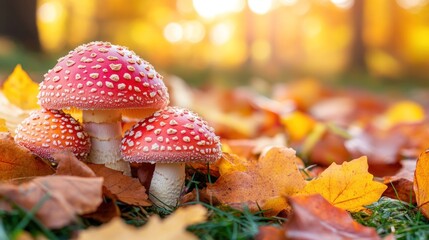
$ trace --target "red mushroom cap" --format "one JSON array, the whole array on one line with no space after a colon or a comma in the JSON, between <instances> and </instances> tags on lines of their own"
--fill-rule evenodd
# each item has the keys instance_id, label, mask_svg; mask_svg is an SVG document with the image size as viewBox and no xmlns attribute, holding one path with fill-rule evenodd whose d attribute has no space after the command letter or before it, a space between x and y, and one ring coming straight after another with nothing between
<instances>
[{"instance_id":1,"label":"red mushroom cap","mask_svg":"<svg viewBox=\"0 0 429 240\"><path fill-rule=\"evenodd\" d=\"M60 58L54 68L49 70L40 86L40 92L38 96L40 105L49 109L59 109L73 107L87 110L96 109L127 109L144 108L159 109L165 107L169 102L169 98L167 90L163 82L163 77L155 71L152 65L142 59L133 52L124 47L119 46L104 42L92 42L87 44L79 46L64 57Z\"/></svg>"},{"instance_id":2,"label":"red mushroom cap","mask_svg":"<svg viewBox=\"0 0 429 240\"><path fill-rule=\"evenodd\" d=\"M15 142L20 145L28 149L40 157L53 161L51 155L58 151L65 150L71 151L78 159L83 160L87 157L90 151L91 144L88 134L84 132L81 124L68 114L67 114L60 110L50 110L43 109L31 112L29 117L23 120L22 124L19 124L15 132Z\"/></svg>"},{"instance_id":3,"label":"red mushroom cap","mask_svg":"<svg viewBox=\"0 0 429 240\"><path fill-rule=\"evenodd\" d=\"M221 145L218 136L215 135L214 129L208 126L206 121L202 120L198 115L186 109L174 107L168 107L164 109L156 112L152 116L148 117L134 125L131 129L126 132L122 140L121 152L124 159L130 162L139 162L137 163L149 162L153 163L158 162L164 163L185 162L211 162L215 161L221 157Z\"/></svg>"}]
</instances>

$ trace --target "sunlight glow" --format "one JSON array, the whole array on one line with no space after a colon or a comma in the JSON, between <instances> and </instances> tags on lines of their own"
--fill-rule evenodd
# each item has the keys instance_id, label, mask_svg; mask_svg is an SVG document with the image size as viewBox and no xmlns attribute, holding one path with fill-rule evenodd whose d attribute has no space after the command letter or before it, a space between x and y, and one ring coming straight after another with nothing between
<instances>
[{"instance_id":1,"label":"sunlight glow","mask_svg":"<svg viewBox=\"0 0 429 240\"><path fill-rule=\"evenodd\" d=\"M232 36L233 28L232 24L226 23L220 23L216 25L215 25L211 31L210 34L210 39L213 44L218 45L222 45L229 41Z\"/></svg>"},{"instance_id":2,"label":"sunlight glow","mask_svg":"<svg viewBox=\"0 0 429 240\"><path fill-rule=\"evenodd\" d=\"M218 16L229 13L240 12L244 7L244 0L193 0L193 5L197 13L202 17L207 19L211 19Z\"/></svg>"},{"instance_id":3,"label":"sunlight glow","mask_svg":"<svg viewBox=\"0 0 429 240\"><path fill-rule=\"evenodd\" d=\"M423 6L429 2L428 0L397 0L398 5L405 9L409 10L412 9L418 8Z\"/></svg>"},{"instance_id":4,"label":"sunlight glow","mask_svg":"<svg viewBox=\"0 0 429 240\"><path fill-rule=\"evenodd\" d=\"M273 4L273 0L248 0L248 5L251 11L257 14L261 14L260 15L268 13L271 9Z\"/></svg>"},{"instance_id":5,"label":"sunlight glow","mask_svg":"<svg viewBox=\"0 0 429 240\"><path fill-rule=\"evenodd\" d=\"M47 2L43 4L37 9L37 15L40 21L47 23L55 22L60 16L62 10L63 10L61 5L57 2Z\"/></svg>"},{"instance_id":6,"label":"sunlight glow","mask_svg":"<svg viewBox=\"0 0 429 240\"><path fill-rule=\"evenodd\" d=\"M166 27L164 29L164 36L168 42L175 43L181 41L183 38L184 32L183 28L180 24L173 22L166 25Z\"/></svg>"},{"instance_id":7,"label":"sunlight glow","mask_svg":"<svg viewBox=\"0 0 429 240\"><path fill-rule=\"evenodd\" d=\"M332 3L339 8L348 9L352 7L354 3L354 0L331 0Z\"/></svg>"},{"instance_id":8,"label":"sunlight glow","mask_svg":"<svg viewBox=\"0 0 429 240\"><path fill-rule=\"evenodd\" d=\"M205 30L203 25L200 22L196 21L188 21L183 24L184 35L184 39L192 43L196 43L201 42L205 35Z\"/></svg>"}]
</instances>

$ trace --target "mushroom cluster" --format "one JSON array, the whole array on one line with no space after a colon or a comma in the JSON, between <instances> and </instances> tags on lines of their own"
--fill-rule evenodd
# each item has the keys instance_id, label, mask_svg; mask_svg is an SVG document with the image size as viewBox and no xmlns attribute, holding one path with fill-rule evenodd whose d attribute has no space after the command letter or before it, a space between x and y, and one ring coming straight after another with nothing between
<instances>
[{"instance_id":1,"label":"mushroom cluster","mask_svg":"<svg viewBox=\"0 0 429 240\"><path fill-rule=\"evenodd\" d=\"M57 64L44 76L44 80L40 85L40 91L38 97L41 106L48 109L62 109L77 108L83 111L83 129L90 135L92 147L88 158L88 162L99 164L104 164L110 168L122 171L126 174L130 173L129 164L121 160L120 143L122 137L121 120L122 111L139 109L148 115L168 105L169 97L161 75L156 72L152 65L142 59L133 52L124 47L115 45L105 42L93 42L79 46L58 60Z\"/></svg>"},{"instance_id":2,"label":"mushroom cluster","mask_svg":"<svg viewBox=\"0 0 429 240\"><path fill-rule=\"evenodd\" d=\"M136 171L136 175L149 191L151 200L158 205L175 206L184 187L186 162L213 162L221 157L221 147L219 139L212 128L196 114L188 110L169 106L169 95L162 76L147 62L125 47L111 44L107 42L92 42L78 47L59 59L57 64L44 75L44 79L39 86L38 102L44 109L33 113L18 127L15 138L16 142L44 158L52 160L51 154L59 150L68 150L74 153L79 159L93 163L102 164L131 175L130 162ZM122 113L143 118L122 136ZM64 113L61 109L82 109L82 125L69 115Z\"/></svg>"}]
</instances>

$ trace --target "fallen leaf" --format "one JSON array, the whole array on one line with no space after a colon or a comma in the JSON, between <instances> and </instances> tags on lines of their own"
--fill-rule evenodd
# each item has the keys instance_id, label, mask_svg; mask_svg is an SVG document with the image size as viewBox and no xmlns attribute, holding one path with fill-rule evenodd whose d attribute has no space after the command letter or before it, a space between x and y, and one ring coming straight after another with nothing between
<instances>
[{"instance_id":1,"label":"fallen leaf","mask_svg":"<svg viewBox=\"0 0 429 240\"><path fill-rule=\"evenodd\" d=\"M226 146L223 146L224 152L232 153L237 155L246 159L256 160L265 148L271 146L286 146L286 136L283 134L277 134L272 137L263 137L252 139L238 139L224 140L222 143Z\"/></svg>"},{"instance_id":2,"label":"fallen leaf","mask_svg":"<svg viewBox=\"0 0 429 240\"><path fill-rule=\"evenodd\" d=\"M58 175L67 175L83 177L96 177L96 175L90 167L89 167L83 162L77 159L75 155L71 152L69 151L65 151L63 152L58 152L53 154L53 158L58 164L56 171L57 176Z\"/></svg>"},{"instance_id":3,"label":"fallen leaf","mask_svg":"<svg viewBox=\"0 0 429 240\"><path fill-rule=\"evenodd\" d=\"M243 204L247 204L251 210L258 210L258 206L263 206L266 200L282 195L288 196L300 191L305 186L305 182L298 168L297 163L298 159L295 155L295 151L289 148L281 147L269 147L261 156L257 162L249 166L246 171L233 171L221 176L215 183L207 187L207 191L222 203L237 207L241 207ZM283 205L279 206L272 206L270 207L275 207L278 212L287 207Z\"/></svg>"},{"instance_id":4,"label":"fallen leaf","mask_svg":"<svg viewBox=\"0 0 429 240\"><path fill-rule=\"evenodd\" d=\"M316 194L317 195L301 196L294 196L287 198L292 208L293 213L285 225L285 234L288 239L305 239L309 240L314 239L369 239L381 239L374 228L366 227L354 221L348 212L332 205L320 195Z\"/></svg>"},{"instance_id":5,"label":"fallen leaf","mask_svg":"<svg viewBox=\"0 0 429 240\"><path fill-rule=\"evenodd\" d=\"M328 125L322 124L317 124L311 133L305 140L303 144L303 151L306 156L307 154L312 163L324 166L328 166L332 163L340 164L350 159L350 155L344 144L347 139L346 137L334 131L334 129Z\"/></svg>"},{"instance_id":6,"label":"fallen leaf","mask_svg":"<svg viewBox=\"0 0 429 240\"><path fill-rule=\"evenodd\" d=\"M102 199L102 178L86 178L70 176L46 176L35 178L29 182L17 185L7 183L0 185L0 194L1 198L0 203L1 206L10 206L8 200L29 211L36 209L35 215L46 227L55 229L60 228L75 221L76 215L90 213L96 210Z\"/></svg>"},{"instance_id":7,"label":"fallen leaf","mask_svg":"<svg viewBox=\"0 0 429 240\"><path fill-rule=\"evenodd\" d=\"M19 107L15 105L10 103L9 101L3 93L4 92L0 90L0 118L4 119L6 127L11 134L14 134L15 130L20 123L29 116L29 113L34 110L24 110Z\"/></svg>"},{"instance_id":8,"label":"fallen leaf","mask_svg":"<svg viewBox=\"0 0 429 240\"><path fill-rule=\"evenodd\" d=\"M161 220L159 216L155 215L150 217L146 225L140 228L136 228L126 224L119 218L117 218L97 228L93 227L81 232L78 237L78 240L97 240L114 239L112 240L120 239L135 240L146 239L169 240L191 240L198 239L196 236L186 231L186 228L190 225L204 222L206 218L207 210L200 205L193 205L188 207L178 209L165 219Z\"/></svg>"},{"instance_id":9,"label":"fallen leaf","mask_svg":"<svg viewBox=\"0 0 429 240\"><path fill-rule=\"evenodd\" d=\"M261 226L256 236L255 237L256 240L287 240L286 236L285 235L285 230L279 227L271 226Z\"/></svg>"},{"instance_id":10,"label":"fallen leaf","mask_svg":"<svg viewBox=\"0 0 429 240\"><path fill-rule=\"evenodd\" d=\"M304 113L299 111L295 111L281 118L281 122L284 126L286 131L288 134L289 138L293 141L299 141L303 139L311 132L314 127L316 123L316 121L310 116Z\"/></svg>"},{"instance_id":11,"label":"fallen leaf","mask_svg":"<svg viewBox=\"0 0 429 240\"><path fill-rule=\"evenodd\" d=\"M7 133L0 133L0 180L7 180L17 178L50 175L54 173L54 171L51 166L46 163L39 158L34 155L28 150L15 144L12 137Z\"/></svg>"},{"instance_id":12,"label":"fallen leaf","mask_svg":"<svg viewBox=\"0 0 429 240\"><path fill-rule=\"evenodd\" d=\"M148 196L146 193L146 189L141 184L138 179L123 175L122 172L111 169L99 164L88 164L88 165L96 175L96 176L104 178L103 186L118 200L131 205L144 206L149 206L153 204L148 200Z\"/></svg>"},{"instance_id":13,"label":"fallen leaf","mask_svg":"<svg viewBox=\"0 0 429 240\"><path fill-rule=\"evenodd\" d=\"M383 195L394 199L398 199L406 202L410 202L414 204L416 203L416 198L413 190L414 172L416 168L416 160L402 160L401 163L402 167L400 171L396 175L392 176L384 177L383 183L384 182L388 188L384 191Z\"/></svg>"},{"instance_id":14,"label":"fallen leaf","mask_svg":"<svg viewBox=\"0 0 429 240\"><path fill-rule=\"evenodd\" d=\"M86 177L104 177L103 186L104 186L103 193L109 197L113 198L115 200L119 200L128 204L142 206L150 206L151 204L148 199L145 188L141 184L138 179L123 175L123 173L106 167L100 164L86 164L78 160L71 152L60 152L55 154L54 159L59 162L56 175L68 175Z\"/></svg>"},{"instance_id":15,"label":"fallen leaf","mask_svg":"<svg viewBox=\"0 0 429 240\"><path fill-rule=\"evenodd\" d=\"M7 99L13 104L25 110L36 109L40 108L37 102L37 96L39 91L38 89L39 85L37 83L33 82L26 72L22 69L21 65L18 64L12 73L3 84L3 92Z\"/></svg>"},{"instance_id":16,"label":"fallen leaf","mask_svg":"<svg viewBox=\"0 0 429 240\"><path fill-rule=\"evenodd\" d=\"M0 118L0 132L8 132L8 130L6 126L6 122L5 119Z\"/></svg>"},{"instance_id":17,"label":"fallen leaf","mask_svg":"<svg viewBox=\"0 0 429 240\"><path fill-rule=\"evenodd\" d=\"M242 158L237 155L229 153L223 153L221 159L220 159L218 164L219 168L219 174L221 175L225 175L232 172L237 171L245 171L247 167L249 164L246 159Z\"/></svg>"},{"instance_id":18,"label":"fallen leaf","mask_svg":"<svg viewBox=\"0 0 429 240\"><path fill-rule=\"evenodd\" d=\"M393 175L398 172L401 166L400 163L401 157L399 153L402 145L406 142L406 138L398 133L388 131L388 132L373 129L369 129L345 141L345 146L350 153L352 158L356 158L360 156L368 156L369 172L377 176Z\"/></svg>"},{"instance_id":19,"label":"fallen leaf","mask_svg":"<svg viewBox=\"0 0 429 240\"><path fill-rule=\"evenodd\" d=\"M102 223L104 223L108 222L117 217L120 217L121 213L119 208L115 201L113 200L105 200L98 206L97 210L91 213L83 215L82 217L96 220Z\"/></svg>"},{"instance_id":20,"label":"fallen leaf","mask_svg":"<svg viewBox=\"0 0 429 240\"><path fill-rule=\"evenodd\" d=\"M344 162L341 166L333 163L315 179L308 183L300 194L314 194L319 193L331 203L335 206L350 211L358 211L364 208L363 206L368 205L378 200L387 187L381 183L373 181L373 176L368 171L368 165L366 156L353 160L349 162Z\"/></svg>"},{"instance_id":21,"label":"fallen leaf","mask_svg":"<svg viewBox=\"0 0 429 240\"><path fill-rule=\"evenodd\" d=\"M429 217L429 170L428 172L429 166L429 151L424 151L418 158L414 175L414 183L413 187L416 198L417 205L425 217Z\"/></svg>"},{"instance_id":22,"label":"fallen leaf","mask_svg":"<svg viewBox=\"0 0 429 240\"><path fill-rule=\"evenodd\" d=\"M407 100L397 102L388 108L386 112L382 115L383 121L383 126L388 127L393 126L400 123L413 123L422 121L425 117L425 112L422 106L415 102Z\"/></svg>"}]
</instances>

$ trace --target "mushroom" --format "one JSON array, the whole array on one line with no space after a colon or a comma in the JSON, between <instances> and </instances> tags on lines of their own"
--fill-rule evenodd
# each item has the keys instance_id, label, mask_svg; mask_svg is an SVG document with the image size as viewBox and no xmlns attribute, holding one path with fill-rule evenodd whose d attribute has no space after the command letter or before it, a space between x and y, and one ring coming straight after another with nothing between
<instances>
[{"instance_id":1,"label":"mushroom","mask_svg":"<svg viewBox=\"0 0 429 240\"><path fill-rule=\"evenodd\" d=\"M161 75L156 72L152 65L142 59L133 52L124 47L111 44L107 42L92 42L78 47L65 56L59 59L57 64L45 75L44 81L40 83L40 91L38 98L40 105L48 109L78 108L83 110L82 118L84 129L90 135L92 146L88 161L97 164L104 164L109 167L121 171L125 174L129 173L129 164L121 160L120 151L120 143L122 135L121 124L121 110L145 112L147 116L169 104L169 96Z\"/></svg>"},{"instance_id":2,"label":"mushroom","mask_svg":"<svg viewBox=\"0 0 429 240\"><path fill-rule=\"evenodd\" d=\"M80 123L71 116L60 110L52 110L40 109L42 110L32 111L29 116L20 123L15 131L15 136L14 138L16 143L30 150L30 151L44 159L48 159L51 163L55 163L51 155L58 151L67 150L73 153L78 159L83 160L88 156L91 145L88 134L84 131Z\"/></svg>"},{"instance_id":3,"label":"mushroom","mask_svg":"<svg viewBox=\"0 0 429 240\"><path fill-rule=\"evenodd\" d=\"M186 109L175 107L168 107L157 112L134 125L131 129L126 132L122 140L121 151L124 160L129 161L132 165L136 165L143 169L147 163L155 164L155 167L149 189L150 198L156 205L165 206L175 206L179 198L184 185L185 177L185 162L201 162L208 163L213 162L221 157L221 146L219 137L215 135L214 129L208 126L206 121L202 120L198 115ZM139 168L138 174L145 171ZM145 177L138 176L140 180Z\"/></svg>"}]
</instances>

